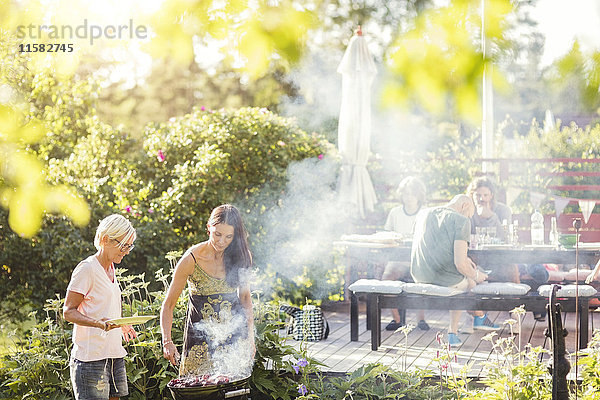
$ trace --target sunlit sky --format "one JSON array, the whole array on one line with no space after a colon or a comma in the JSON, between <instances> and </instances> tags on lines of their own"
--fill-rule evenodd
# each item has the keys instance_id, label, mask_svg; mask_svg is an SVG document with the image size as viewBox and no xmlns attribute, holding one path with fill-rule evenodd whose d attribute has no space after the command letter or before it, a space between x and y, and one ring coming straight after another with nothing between
<instances>
[{"instance_id":1,"label":"sunlit sky","mask_svg":"<svg viewBox=\"0 0 600 400\"><path fill-rule=\"evenodd\" d=\"M543 63L548 64L554 59L566 53L572 45L575 37L578 38L584 50L600 50L600 0L538 0L533 16L538 21L540 30L546 37L545 51ZM87 19L101 23L125 23L131 18L135 19L141 13L150 14L158 9L163 0L132 0L128 1L116 0L84 0L73 3L78 5L70 8L81 19L82 5ZM435 0L439 4L446 4L450 0ZM42 2L50 5L53 0L42 0ZM62 4L67 4L74 0L63 0Z\"/></svg>"},{"instance_id":2,"label":"sunlit sky","mask_svg":"<svg viewBox=\"0 0 600 400\"><path fill-rule=\"evenodd\" d=\"M538 29L546 36L545 49L542 64L547 65L567 52L571 47L576 37L579 41L584 52L595 50L600 51L600 0L538 0L535 10L531 16L538 21ZM127 24L131 18L136 24L144 20L142 13L147 15L158 10L163 0L101 0L61 0L58 4L63 4L62 10L66 10L68 15L61 15L64 19L74 24L81 23L81 18L87 18L89 22L103 25L110 24ZM137 49L130 49L115 57L124 61L139 64L144 55ZM49 9L53 9L54 0L41 0ZM144 70L149 70L149 61L146 56L145 65ZM451 0L435 0L440 4L445 4ZM208 49L204 49L204 61ZM219 60L223 57L219 55L214 59ZM110 74L116 74L118 70L113 70ZM114 75L111 80L119 78ZM132 57L135 52L136 56Z\"/></svg>"},{"instance_id":3,"label":"sunlit sky","mask_svg":"<svg viewBox=\"0 0 600 400\"><path fill-rule=\"evenodd\" d=\"M565 54L571 47L576 36L585 51L600 50L600 0L539 0L534 16L538 21L540 31L546 36L545 51L542 64L547 65L557 58Z\"/></svg>"}]
</instances>

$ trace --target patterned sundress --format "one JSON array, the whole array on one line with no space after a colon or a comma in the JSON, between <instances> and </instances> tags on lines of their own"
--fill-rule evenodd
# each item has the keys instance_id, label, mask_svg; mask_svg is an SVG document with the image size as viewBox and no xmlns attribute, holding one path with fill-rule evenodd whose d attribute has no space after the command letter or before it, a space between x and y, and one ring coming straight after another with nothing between
<instances>
[{"instance_id":1,"label":"patterned sundress","mask_svg":"<svg viewBox=\"0 0 600 400\"><path fill-rule=\"evenodd\" d=\"M247 354L250 350L247 340L248 332L246 316L239 300L237 289L228 285L225 279L215 278L209 275L200 267L192 253L195 263L193 272L188 279L190 294L184 336L182 356L179 372L180 377L206 375L226 375L233 376L249 374L252 366L252 356Z\"/></svg>"}]
</instances>

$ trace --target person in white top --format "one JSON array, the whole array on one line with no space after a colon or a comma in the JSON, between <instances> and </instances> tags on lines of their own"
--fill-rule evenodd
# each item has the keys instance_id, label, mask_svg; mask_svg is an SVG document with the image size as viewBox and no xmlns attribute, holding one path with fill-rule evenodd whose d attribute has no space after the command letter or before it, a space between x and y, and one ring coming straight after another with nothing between
<instances>
[{"instance_id":1,"label":"person in white top","mask_svg":"<svg viewBox=\"0 0 600 400\"><path fill-rule=\"evenodd\" d=\"M122 339L128 341L138 336L130 325L117 326L108 320L121 317L121 292L115 274L114 264L119 264L126 255L133 249L136 232L129 221L121 215L114 214L102 219L97 229L94 241L97 253L80 262L72 273L63 308L63 316L65 320L73 323L73 345L70 362L71 379L76 400L99 399L115 399L128 395L128 390L124 359L126 352L122 345Z\"/></svg>"},{"instance_id":2,"label":"person in white top","mask_svg":"<svg viewBox=\"0 0 600 400\"><path fill-rule=\"evenodd\" d=\"M413 176L408 176L401 181L396 192L400 199L401 205L396 207L392 208L388 215L384 228L387 231L393 231L400 234L405 238L412 238L413 234L416 215L422 208L425 203L426 193L426 188L424 183L419 179ZM383 280L397 280L403 278L410 278L410 262L406 261L391 261L386 264L382 277ZM398 310L394 309L392 311L393 320L386 326L386 330L395 330L401 326L400 322L400 316ZM423 330L428 330L429 326L424 320L424 312L419 310L419 320L418 327Z\"/></svg>"},{"instance_id":3,"label":"person in white top","mask_svg":"<svg viewBox=\"0 0 600 400\"><path fill-rule=\"evenodd\" d=\"M396 191L397 194L400 199L401 205L391 209L388 215L384 228L387 231L393 231L402 235L406 238L412 238L413 234L414 224L417 212L421 209L425 202L426 190L424 183L419 179L412 176L408 176L401 181Z\"/></svg>"}]
</instances>

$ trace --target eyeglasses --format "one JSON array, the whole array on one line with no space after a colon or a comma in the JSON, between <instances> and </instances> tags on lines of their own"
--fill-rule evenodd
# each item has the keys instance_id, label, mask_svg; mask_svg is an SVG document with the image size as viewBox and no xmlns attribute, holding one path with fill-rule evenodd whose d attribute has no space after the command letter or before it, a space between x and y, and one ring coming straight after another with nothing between
<instances>
[{"instance_id":1,"label":"eyeglasses","mask_svg":"<svg viewBox=\"0 0 600 400\"><path fill-rule=\"evenodd\" d=\"M119 241L119 240L112 238L111 239L118 243L120 251L122 252L131 251L133 250L135 246L132 242L132 244L124 244Z\"/></svg>"}]
</instances>

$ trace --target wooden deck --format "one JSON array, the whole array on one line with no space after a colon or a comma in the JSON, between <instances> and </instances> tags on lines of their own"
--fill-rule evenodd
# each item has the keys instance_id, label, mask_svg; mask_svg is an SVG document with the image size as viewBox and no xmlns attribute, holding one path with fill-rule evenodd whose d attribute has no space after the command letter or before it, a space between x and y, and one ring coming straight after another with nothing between
<instances>
[{"instance_id":1,"label":"wooden deck","mask_svg":"<svg viewBox=\"0 0 600 400\"><path fill-rule=\"evenodd\" d=\"M431 328L428 332L415 328L405 337L403 333L386 331L385 326L391 319L390 310L382 310L382 345L377 351L371 351L370 332L366 330L366 319L363 307L359 315L359 341L350 342L349 304L339 304L330 310L324 310L331 330L327 340L307 343L308 355L325 364L322 371L343 372L350 372L363 365L371 363L382 363L401 370L405 369L428 368L435 372L438 368L434 360L441 348L436 339L437 332L442 332L445 341L448 318L448 311L426 311L426 319ZM459 337L463 342L462 346L450 351L457 354L458 369L468 363L472 363L468 376L475 378L485 376L485 363L495 361L497 357L490 342L481 338L490 332L476 331L470 334L459 332ZM527 313L523 321L521 338L523 349L527 343L550 350L550 342L544 337L544 330L547 326L547 321L539 322L534 319L531 313ZM575 313L565 313L563 317L565 326L570 334L566 338L567 351L573 353L576 347ZM509 312L491 312L487 315L502 328L496 332L502 337L510 337L510 327L503 322L511 318ZM590 338L595 327L600 328L600 313L590 309ZM407 324L417 325L415 311L407 311ZM461 328L468 320L465 313L461 320ZM301 343L291 340L297 347ZM518 344L518 334L514 340Z\"/></svg>"}]
</instances>

